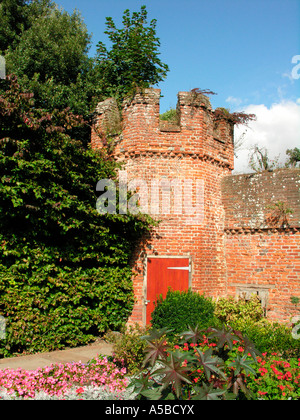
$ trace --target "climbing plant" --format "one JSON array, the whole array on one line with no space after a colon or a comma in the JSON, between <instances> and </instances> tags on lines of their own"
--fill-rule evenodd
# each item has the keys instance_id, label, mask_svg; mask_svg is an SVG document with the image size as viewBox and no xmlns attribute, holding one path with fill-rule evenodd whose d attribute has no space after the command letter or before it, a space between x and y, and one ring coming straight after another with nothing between
<instances>
[{"instance_id":1,"label":"climbing plant","mask_svg":"<svg viewBox=\"0 0 300 420\"><path fill-rule=\"evenodd\" d=\"M116 177L117 164L102 152L95 152L78 140L72 139L69 134L71 129L85 124L82 118L66 110L49 112L35 106L33 94L22 91L15 76L0 81L0 315L7 319L5 340L0 340L0 357L17 353L47 350L86 343L109 328L116 330L124 325L133 308L133 295L130 262L135 242L149 226L149 222L141 215L97 214L95 185L98 180Z\"/></svg>"}]
</instances>

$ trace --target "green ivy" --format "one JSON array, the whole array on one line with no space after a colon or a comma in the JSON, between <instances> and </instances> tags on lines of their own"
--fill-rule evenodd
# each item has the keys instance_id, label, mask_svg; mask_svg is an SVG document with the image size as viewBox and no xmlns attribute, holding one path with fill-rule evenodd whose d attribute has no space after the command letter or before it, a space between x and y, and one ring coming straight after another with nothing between
<instances>
[{"instance_id":1,"label":"green ivy","mask_svg":"<svg viewBox=\"0 0 300 420\"><path fill-rule=\"evenodd\" d=\"M123 326L131 312L134 302L130 262L135 243L149 227L149 221L139 215L99 215L96 209L95 187L98 179L115 178L118 165L102 153L93 151L81 142L70 137L68 133L73 127L81 127L85 124L79 116L71 114L68 110L50 113L34 107L34 99L31 94L22 92L16 78L10 77L0 82L0 315L6 318L6 340L0 340L0 356L9 356L15 353L42 351L84 344L109 328L116 330Z\"/></svg>"}]
</instances>

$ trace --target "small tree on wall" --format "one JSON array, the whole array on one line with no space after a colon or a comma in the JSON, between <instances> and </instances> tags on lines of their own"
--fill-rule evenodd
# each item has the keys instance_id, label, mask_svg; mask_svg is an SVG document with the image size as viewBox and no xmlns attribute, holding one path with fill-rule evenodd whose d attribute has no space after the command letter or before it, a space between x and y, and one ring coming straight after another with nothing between
<instances>
[{"instance_id":1,"label":"small tree on wall","mask_svg":"<svg viewBox=\"0 0 300 420\"><path fill-rule=\"evenodd\" d=\"M156 19L151 20L150 25L147 24L147 13L146 6L142 6L140 12L134 12L131 16L129 10L125 10L123 17L123 27L119 30L111 17L106 18L106 23L107 29L105 32L108 36L111 43L111 47L109 51L101 40L97 45L96 65L94 69L95 77L98 82L98 89L102 98L113 96L120 101L127 96L134 94L137 88L147 88L156 84L164 80L169 70L168 65L164 63L160 60L158 51L160 44L159 38L156 35Z\"/></svg>"},{"instance_id":2,"label":"small tree on wall","mask_svg":"<svg viewBox=\"0 0 300 420\"><path fill-rule=\"evenodd\" d=\"M293 149L287 149L286 153L289 157L286 163L286 167L299 167L300 163L300 149L296 147Z\"/></svg>"},{"instance_id":3,"label":"small tree on wall","mask_svg":"<svg viewBox=\"0 0 300 420\"><path fill-rule=\"evenodd\" d=\"M250 158L249 162L251 169L255 171L256 172L258 172L266 170L272 171L273 170L277 167L279 157L277 157L273 160L270 159L268 150L266 148L255 145L250 153Z\"/></svg>"}]
</instances>

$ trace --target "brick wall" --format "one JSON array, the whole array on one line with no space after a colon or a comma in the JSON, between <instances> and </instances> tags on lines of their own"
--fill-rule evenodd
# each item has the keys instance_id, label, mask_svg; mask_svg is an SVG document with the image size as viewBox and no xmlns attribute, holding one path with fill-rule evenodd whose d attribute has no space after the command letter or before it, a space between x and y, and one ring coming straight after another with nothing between
<instances>
[{"instance_id":1,"label":"brick wall","mask_svg":"<svg viewBox=\"0 0 300 420\"><path fill-rule=\"evenodd\" d=\"M114 143L113 155L120 161L125 161L128 181L135 179L142 180L148 189L149 206L147 212L160 222L151 235L142 239L142 243L137 246L133 266L134 273L133 280L136 298L136 303L130 322L142 322L145 317L145 307L144 302L146 286L145 271L146 258L153 255L162 256L188 256L192 263L192 289L214 296L226 293L226 268L223 238L224 232L224 213L221 194L221 181L224 175L230 174L233 167L233 125L226 120L216 119L207 96L185 92L179 92L177 108L178 121L174 123L159 121L159 107L160 89L146 89L143 94L139 94L124 104L121 126L122 131L120 136L109 136ZM114 116L116 107L113 100L108 100L98 106L95 121L95 129L92 136L92 147L102 147L107 140L107 122L111 114L114 127L118 125ZM159 214L154 213L157 209L151 190L152 183L175 180L180 184L171 191L170 209L165 205L163 192L158 196ZM180 196L179 188L183 194L186 179L192 182L192 195L189 204L197 208L196 216L188 214L188 210L183 206L180 212L176 212L175 203L176 199L187 205L184 195ZM204 194L198 194L197 185Z\"/></svg>"},{"instance_id":2,"label":"brick wall","mask_svg":"<svg viewBox=\"0 0 300 420\"><path fill-rule=\"evenodd\" d=\"M133 279L136 301L130 322L144 323L145 319L145 304L147 281L145 274L147 256L184 256L190 258L192 265L192 289L210 296L240 295L249 296L254 292L259 295L270 319L289 320L290 316L298 312L289 299L293 296L300 297L299 282L299 242L300 220L299 187L300 179L299 170L282 170L258 174L232 176L233 162L233 125L229 120L217 118L206 96L190 92L179 92L177 106L178 120L173 122L159 121L159 107L160 89L147 89L123 104L123 111L121 117L114 99L109 99L99 104L96 110L91 142L94 148L105 147L118 161L125 162L122 174L140 195L140 203L146 212L160 223L136 246L133 262ZM192 194L188 201L184 195L185 180L192 182ZM177 181L167 193L160 183ZM196 217L188 213L189 206L196 207ZM178 212L178 202L183 204Z\"/></svg>"},{"instance_id":3,"label":"brick wall","mask_svg":"<svg viewBox=\"0 0 300 420\"><path fill-rule=\"evenodd\" d=\"M265 306L266 314L269 318L288 322L292 316L300 312L291 301L291 296L300 297L300 252L299 248L300 224L300 198L299 194L300 178L300 169L283 169L272 172L263 172L259 174L241 175L225 177L222 182L222 193L225 212L225 245L227 272L227 293L233 295L243 295L254 292L259 294ZM289 209L294 212L289 214Z\"/></svg>"}]
</instances>

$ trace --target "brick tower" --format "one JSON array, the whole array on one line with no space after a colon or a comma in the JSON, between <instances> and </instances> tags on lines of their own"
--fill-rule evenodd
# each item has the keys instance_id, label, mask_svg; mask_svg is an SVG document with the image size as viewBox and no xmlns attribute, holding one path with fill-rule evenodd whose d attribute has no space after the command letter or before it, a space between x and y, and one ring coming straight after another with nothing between
<instances>
[{"instance_id":1,"label":"brick tower","mask_svg":"<svg viewBox=\"0 0 300 420\"><path fill-rule=\"evenodd\" d=\"M168 287L183 290L189 287L208 296L216 297L227 294L225 247L224 246L224 211L221 194L221 179L232 172L234 159L233 146L233 123L213 111L209 100L206 96L195 92L178 92L177 121L169 122L159 120L160 103L160 89L146 89L124 103L121 119L114 99L109 99L99 104L96 110L95 123L91 140L93 148L109 147L116 159L125 163L125 167L121 174L130 186L139 193L141 209L160 221L151 234L147 235L136 248L133 264L133 281L136 301L130 321L144 324L149 322L154 302L158 294L165 294Z\"/></svg>"}]
</instances>

